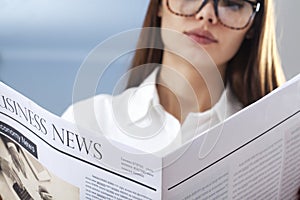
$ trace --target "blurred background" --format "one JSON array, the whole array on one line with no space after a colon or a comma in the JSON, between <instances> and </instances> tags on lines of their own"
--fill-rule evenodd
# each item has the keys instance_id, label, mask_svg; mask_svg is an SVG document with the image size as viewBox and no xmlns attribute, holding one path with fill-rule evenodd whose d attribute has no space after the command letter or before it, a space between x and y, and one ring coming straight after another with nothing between
<instances>
[{"instance_id":1,"label":"blurred background","mask_svg":"<svg viewBox=\"0 0 300 200\"><path fill-rule=\"evenodd\" d=\"M111 1L97 0L0 0L0 80L11 87L20 92L54 114L61 115L66 108L72 103L72 91L77 72L87 56L98 44L122 32L132 29L141 27L149 0L115 0ZM285 1L275 0L276 6L277 26L278 44L285 73L288 79L300 73L297 61L300 55L298 50L300 30L298 21L299 15L297 11L300 6L300 1L289 0ZM114 65L97 89L96 93L112 93L114 84L127 69L130 59L130 55L119 59Z\"/></svg>"}]
</instances>

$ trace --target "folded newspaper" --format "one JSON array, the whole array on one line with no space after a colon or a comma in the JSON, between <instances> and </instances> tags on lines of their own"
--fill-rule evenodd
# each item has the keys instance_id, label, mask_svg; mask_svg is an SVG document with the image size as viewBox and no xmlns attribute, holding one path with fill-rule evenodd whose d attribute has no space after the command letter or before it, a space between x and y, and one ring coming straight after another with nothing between
<instances>
[{"instance_id":1,"label":"folded newspaper","mask_svg":"<svg viewBox=\"0 0 300 200\"><path fill-rule=\"evenodd\" d=\"M260 100L232 116L223 123L213 127L167 155L160 157L156 155L126 151L117 144L104 137L94 134L62 119L49 112L4 84L0 82L0 199L92 199L149 200L170 199L174 200L215 199L296 199L298 189L300 185L300 74L282 86ZM125 147L129 149L134 147Z\"/></svg>"}]
</instances>

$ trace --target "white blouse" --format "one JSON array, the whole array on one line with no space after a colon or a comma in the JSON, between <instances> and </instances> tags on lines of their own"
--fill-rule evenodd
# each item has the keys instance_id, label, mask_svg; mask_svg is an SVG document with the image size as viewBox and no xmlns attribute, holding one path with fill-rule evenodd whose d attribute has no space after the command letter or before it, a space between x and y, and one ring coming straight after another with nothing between
<instances>
[{"instance_id":1,"label":"white blouse","mask_svg":"<svg viewBox=\"0 0 300 200\"><path fill-rule=\"evenodd\" d=\"M160 104L158 94L156 88L156 79L159 69L157 67L143 82L139 87L131 88L116 96L106 95L102 94L77 103L68 108L62 117L70 121L75 122L78 126L95 131L100 134L104 134L108 138L120 143L131 146L146 153L155 153L158 155L164 155L178 147L195 136L221 122L242 108L241 104L232 93L230 89L226 88L218 101L211 109L204 112L193 113L189 113L182 125L177 119L167 112L164 109Z\"/></svg>"}]
</instances>

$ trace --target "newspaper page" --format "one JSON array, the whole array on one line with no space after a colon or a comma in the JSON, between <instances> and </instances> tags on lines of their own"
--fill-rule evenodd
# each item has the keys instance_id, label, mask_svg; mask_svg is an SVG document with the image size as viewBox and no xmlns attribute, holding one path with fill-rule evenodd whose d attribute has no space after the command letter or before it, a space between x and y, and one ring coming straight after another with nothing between
<instances>
[{"instance_id":1,"label":"newspaper page","mask_svg":"<svg viewBox=\"0 0 300 200\"><path fill-rule=\"evenodd\" d=\"M79 199L118 199L151 200L162 199L161 182L161 159L150 154L131 153L135 150L124 151L125 147L120 150L120 144L113 143L100 135L86 131L46 111L31 101L0 82L0 199L7 200L20 199L24 200Z\"/></svg>"},{"instance_id":2,"label":"newspaper page","mask_svg":"<svg viewBox=\"0 0 300 200\"><path fill-rule=\"evenodd\" d=\"M299 75L260 100L227 119L224 123L220 124L201 134L178 149L163 157L138 152L132 147L110 141L98 134L86 131L48 112L29 100L3 84L0 84L0 193L2 199L121 199L145 200L174 199L178 200L211 199L296 199L298 188L300 188L300 75Z\"/></svg>"},{"instance_id":3,"label":"newspaper page","mask_svg":"<svg viewBox=\"0 0 300 200\"><path fill-rule=\"evenodd\" d=\"M195 139L187 143L183 147L167 156L163 160L164 169L163 172L163 199L193 200L197 199L263 199L297 199L297 192L300 187L300 74L283 86L240 112L231 117L223 123L200 135Z\"/></svg>"}]
</instances>

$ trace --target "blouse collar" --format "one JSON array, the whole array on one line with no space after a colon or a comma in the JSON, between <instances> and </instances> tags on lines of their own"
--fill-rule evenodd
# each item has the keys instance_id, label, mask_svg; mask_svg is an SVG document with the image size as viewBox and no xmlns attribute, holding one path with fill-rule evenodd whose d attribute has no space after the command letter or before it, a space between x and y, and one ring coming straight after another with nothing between
<instances>
[{"instance_id":1,"label":"blouse collar","mask_svg":"<svg viewBox=\"0 0 300 200\"><path fill-rule=\"evenodd\" d=\"M128 111L130 119L133 123L137 123L144 120L145 118L149 118L149 114L153 112L153 110L162 117L169 115L179 122L176 118L169 114L164 111L164 108L160 105L159 98L156 86L157 76L159 72L159 67L157 67L137 88L131 88L134 90L129 99L128 104ZM219 122L223 121L230 116L242 108L242 106L230 89L227 85L220 98L216 104L210 109L204 112L190 113L187 117L183 125L186 123L189 124L193 121L196 120L200 123L214 118L214 121Z\"/></svg>"}]
</instances>

